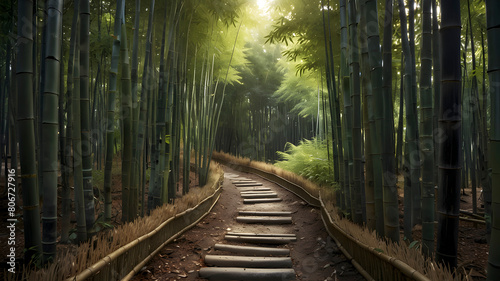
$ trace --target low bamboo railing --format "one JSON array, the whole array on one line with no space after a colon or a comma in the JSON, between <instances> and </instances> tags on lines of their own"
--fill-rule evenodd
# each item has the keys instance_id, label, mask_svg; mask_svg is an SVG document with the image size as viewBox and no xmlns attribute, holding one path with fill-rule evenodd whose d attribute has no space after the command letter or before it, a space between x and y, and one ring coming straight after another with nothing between
<instances>
[{"instance_id":1,"label":"low bamboo railing","mask_svg":"<svg viewBox=\"0 0 500 281\"><path fill-rule=\"evenodd\" d=\"M212 209L219 199L222 189L223 174L213 185L218 185L213 194L209 196L195 206L180 213L162 223L150 233L146 234L127 244L103 258L77 275L67 279L67 281L76 280L94 280L98 281L115 280L129 280L162 248L203 219Z\"/></svg>"}]
</instances>

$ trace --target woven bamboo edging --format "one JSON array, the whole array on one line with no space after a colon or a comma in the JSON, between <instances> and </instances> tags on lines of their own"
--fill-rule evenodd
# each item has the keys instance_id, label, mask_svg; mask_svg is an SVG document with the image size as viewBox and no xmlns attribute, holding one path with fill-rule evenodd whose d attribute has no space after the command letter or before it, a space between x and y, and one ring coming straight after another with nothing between
<instances>
[{"instance_id":1,"label":"woven bamboo edging","mask_svg":"<svg viewBox=\"0 0 500 281\"><path fill-rule=\"evenodd\" d=\"M298 185L271 173L252 167L245 166L235 163L213 157L213 160L217 161L236 170L256 174L283 187L298 196L311 205L321 209L321 216L324 224L329 234L335 241L343 253L347 258L366 280L419 281L431 281L426 276L400 260L382 253L374 248L366 245L345 232L333 221L324 204L321 197L317 198L313 196Z\"/></svg>"},{"instance_id":2,"label":"woven bamboo edging","mask_svg":"<svg viewBox=\"0 0 500 281\"><path fill-rule=\"evenodd\" d=\"M195 206L180 213L162 223L151 232L142 236L120 248L86 269L77 275L66 279L66 281L79 280L94 280L98 281L105 280L128 280L136 274L159 250L179 236L184 232L194 226L210 212L219 199L222 190L221 177L213 185L218 185L213 194L206 198Z\"/></svg>"},{"instance_id":3,"label":"woven bamboo edging","mask_svg":"<svg viewBox=\"0 0 500 281\"><path fill-rule=\"evenodd\" d=\"M281 177L272 173L253 167L245 166L230 162L214 157L213 156L213 160L214 160L235 170L241 171L249 173L255 174L282 187L296 195L306 202L310 205L319 208L321 205L319 199L311 194L300 186Z\"/></svg>"}]
</instances>

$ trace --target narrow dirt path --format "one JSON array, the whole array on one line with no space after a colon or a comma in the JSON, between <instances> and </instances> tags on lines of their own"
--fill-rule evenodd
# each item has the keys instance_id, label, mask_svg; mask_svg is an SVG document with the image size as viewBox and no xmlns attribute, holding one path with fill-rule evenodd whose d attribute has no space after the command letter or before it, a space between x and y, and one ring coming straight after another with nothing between
<instances>
[{"instance_id":1,"label":"narrow dirt path","mask_svg":"<svg viewBox=\"0 0 500 281\"><path fill-rule=\"evenodd\" d=\"M203 258L207 255L237 255L233 253L214 249L214 244L225 244L249 246L260 246L289 249L296 280L365 280L360 275L341 253L327 233L321 220L319 210L309 206L298 197L276 185L252 174L241 173L224 166L225 177L222 194L218 202L210 214L197 225L160 251L142 270L133 280L206 280L199 277L200 268L207 267ZM240 191L256 187L237 187L231 182L237 177L253 180L263 184L260 188L269 188L283 201L275 203L244 204ZM238 233L280 233L295 234L296 241L280 245L249 244L224 240L227 232ZM260 224L237 222L236 218L241 215L238 211L284 211L291 212L292 222L278 225Z\"/></svg>"}]
</instances>

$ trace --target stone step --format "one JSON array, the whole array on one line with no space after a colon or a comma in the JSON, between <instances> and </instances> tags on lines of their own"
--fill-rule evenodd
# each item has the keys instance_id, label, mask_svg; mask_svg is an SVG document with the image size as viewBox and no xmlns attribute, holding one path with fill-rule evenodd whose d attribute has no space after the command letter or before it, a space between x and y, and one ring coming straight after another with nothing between
<instances>
[{"instance_id":1,"label":"stone step","mask_svg":"<svg viewBox=\"0 0 500 281\"><path fill-rule=\"evenodd\" d=\"M256 190L258 191L253 190L249 190L247 191L240 191L240 193L241 195L246 194L264 194L275 193L275 191L269 190L260 191Z\"/></svg>"},{"instance_id":2,"label":"stone step","mask_svg":"<svg viewBox=\"0 0 500 281\"><path fill-rule=\"evenodd\" d=\"M279 217L259 216L238 216L236 219L237 222L252 224L260 223L261 224L291 224L292 222L292 217Z\"/></svg>"},{"instance_id":3,"label":"stone step","mask_svg":"<svg viewBox=\"0 0 500 281\"><path fill-rule=\"evenodd\" d=\"M290 255L290 249L280 248L263 247L251 246L243 246L224 244L215 244L214 249L216 250L229 252L246 255L258 255L265 256L263 255L281 256L285 256Z\"/></svg>"},{"instance_id":4,"label":"stone step","mask_svg":"<svg viewBox=\"0 0 500 281\"><path fill-rule=\"evenodd\" d=\"M296 238L296 234L290 233L292 234L284 233L243 233L231 232L227 232L226 235L241 236L248 236L267 237L287 237Z\"/></svg>"},{"instance_id":5,"label":"stone step","mask_svg":"<svg viewBox=\"0 0 500 281\"><path fill-rule=\"evenodd\" d=\"M219 267L206 267L200 269L199 274L200 278L205 278L211 280L225 281L226 280L261 280L265 281L288 280L293 280L296 278L294 270L290 268L276 269L248 268L241 268Z\"/></svg>"},{"instance_id":6,"label":"stone step","mask_svg":"<svg viewBox=\"0 0 500 281\"><path fill-rule=\"evenodd\" d=\"M259 199L244 199L243 202L245 204L252 204L265 203L269 203L278 202L282 201L282 198L263 198Z\"/></svg>"},{"instance_id":7,"label":"stone step","mask_svg":"<svg viewBox=\"0 0 500 281\"><path fill-rule=\"evenodd\" d=\"M267 191L271 191L271 188L261 187L256 187L252 188L243 189L239 192L258 192Z\"/></svg>"},{"instance_id":8,"label":"stone step","mask_svg":"<svg viewBox=\"0 0 500 281\"><path fill-rule=\"evenodd\" d=\"M277 193L255 193L253 194L241 194L241 197L247 199L267 198L277 198Z\"/></svg>"},{"instance_id":9,"label":"stone step","mask_svg":"<svg viewBox=\"0 0 500 281\"><path fill-rule=\"evenodd\" d=\"M251 183L258 183L254 180L249 179L246 179L242 180L233 180L232 183L235 184Z\"/></svg>"},{"instance_id":10,"label":"stone step","mask_svg":"<svg viewBox=\"0 0 500 281\"><path fill-rule=\"evenodd\" d=\"M286 211L239 211L239 213L237 213L241 216L243 215L254 216L288 216L292 214L292 212Z\"/></svg>"},{"instance_id":11,"label":"stone step","mask_svg":"<svg viewBox=\"0 0 500 281\"><path fill-rule=\"evenodd\" d=\"M228 241L239 242L249 243L268 244L288 244L288 243L296 241L296 237L272 237L250 236L243 236L225 235L225 239Z\"/></svg>"},{"instance_id":12,"label":"stone step","mask_svg":"<svg viewBox=\"0 0 500 281\"><path fill-rule=\"evenodd\" d=\"M261 186L264 184L256 182L254 183L235 183L234 185L237 187L246 187Z\"/></svg>"},{"instance_id":13,"label":"stone step","mask_svg":"<svg viewBox=\"0 0 500 281\"><path fill-rule=\"evenodd\" d=\"M260 268L288 268L292 267L292 261L290 257L253 257L241 256L219 255L206 255L204 260L206 264L210 266L233 267Z\"/></svg>"}]
</instances>

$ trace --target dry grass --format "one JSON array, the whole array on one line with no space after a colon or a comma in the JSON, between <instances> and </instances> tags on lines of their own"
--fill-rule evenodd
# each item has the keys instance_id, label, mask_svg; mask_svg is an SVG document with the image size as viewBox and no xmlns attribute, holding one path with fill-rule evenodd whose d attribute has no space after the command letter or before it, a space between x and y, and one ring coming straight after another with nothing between
<instances>
[{"instance_id":1,"label":"dry grass","mask_svg":"<svg viewBox=\"0 0 500 281\"><path fill-rule=\"evenodd\" d=\"M225 153L214 152L212 157L216 160L221 160L230 164L235 164L244 166L248 166L276 174L302 187L315 196L321 195L322 200L325 204L327 210L337 226L341 229L357 243L366 245L376 251L392 257L401 261L424 275L431 280L442 280L467 281L472 280L468 272L460 272L454 275L449 270L425 257L420 250L414 248L410 248L404 243L393 243L381 238L377 237L376 233L363 226L359 226L346 219L340 218L335 207L335 195L332 188L320 187L304 178L290 172L286 171L267 163L252 161L246 158L235 157Z\"/></svg>"},{"instance_id":2,"label":"dry grass","mask_svg":"<svg viewBox=\"0 0 500 281\"><path fill-rule=\"evenodd\" d=\"M213 194L218 187L222 177L223 172L219 165L212 163L207 184L201 188L193 188L186 195L181 198L176 200L175 204L164 205L153 210L149 216L139 218L132 222L121 225L109 231L98 234L90 241L82 244L77 248L76 253L63 253L58 255L57 260L46 268L39 270L24 270L22 276L22 280L64 280L69 277L76 275L116 250L142 236L152 231L162 223L175 215L195 206L203 200ZM14 276L10 275L10 280L14 280Z\"/></svg>"}]
</instances>

